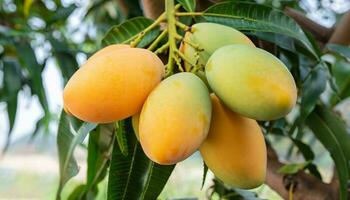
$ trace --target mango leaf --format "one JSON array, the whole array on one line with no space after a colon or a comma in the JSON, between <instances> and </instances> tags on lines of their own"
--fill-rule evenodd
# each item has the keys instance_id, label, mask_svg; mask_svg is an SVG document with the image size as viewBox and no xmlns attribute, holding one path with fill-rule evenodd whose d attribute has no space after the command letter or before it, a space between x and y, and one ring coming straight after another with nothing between
<instances>
[{"instance_id":1,"label":"mango leaf","mask_svg":"<svg viewBox=\"0 0 350 200\"><path fill-rule=\"evenodd\" d=\"M29 74L29 78L32 80L31 85L32 92L38 96L40 103L43 108L46 115L49 115L49 109L47 100L45 92L42 81L41 74L42 70L42 66L37 62L35 54L33 49L28 41L21 41L15 45L16 47L17 55L19 59L22 66L23 67L27 70Z\"/></svg>"},{"instance_id":2,"label":"mango leaf","mask_svg":"<svg viewBox=\"0 0 350 200\"><path fill-rule=\"evenodd\" d=\"M321 94L322 94L326 87L327 80L327 76L328 76L326 68L324 67L322 63L321 63L311 70L307 76L305 81L304 81L301 93L301 106L300 114L299 123L303 123L303 122L312 111L314 108Z\"/></svg>"},{"instance_id":3,"label":"mango leaf","mask_svg":"<svg viewBox=\"0 0 350 200\"><path fill-rule=\"evenodd\" d=\"M339 187L340 193L340 199L345 200L347 199L347 182L349 178L349 165L348 161L344 152L344 142L344 138L349 136L344 133L344 129L341 133L337 133L341 127L334 129L337 124L332 124L328 115L326 118L327 111L323 110L326 108L317 107L314 112L312 112L306 120L306 124L312 131L316 137L329 152L335 164L337 172L339 178L340 188ZM348 147L345 151L347 152ZM348 138L345 140L348 141Z\"/></svg>"},{"instance_id":4,"label":"mango leaf","mask_svg":"<svg viewBox=\"0 0 350 200\"><path fill-rule=\"evenodd\" d=\"M77 7L76 5L72 4L70 6L66 7L59 7L54 13L54 14L49 17L46 22L49 25L53 23L57 22L61 20L66 20L73 12Z\"/></svg>"},{"instance_id":5,"label":"mango leaf","mask_svg":"<svg viewBox=\"0 0 350 200\"><path fill-rule=\"evenodd\" d=\"M123 155L116 141L113 150L111 164L109 172L108 193L108 200L121 199L121 200L128 199L156 199L165 185L175 165L166 166L158 165L147 158L138 142L132 129L130 120L126 120L125 130L127 133L128 148L129 154L126 156Z\"/></svg>"},{"instance_id":6,"label":"mango leaf","mask_svg":"<svg viewBox=\"0 0 350 200\"><path fill-rule=\"evenodd\" d=\"M194 0L177 0L182 6L186 11L190 12L194 12L196 7L196 1Z\"/></svg>"},{"instance_id":7,"label":"mango leaf","mask_svg":"<svg viewBox=\"0 0 350 200\"><path fill-rule=\"evenodd\" d=\"M338 53L344 57L349 58L350 58L350 47L342 45L336 44L327 44L326 48L331 51Z\"/></svg>"},{"instance_id":8,"label":"mango leaf","mask_svg":"<svg viewBox=\"0 0 350 200\"><path fill-rule=\"evenodd\" d=\"M81 196L83 194L86 187L86 185L82 184L80 185L78 185L70 194L67 199L68 200L75 200L82 199ZM87 197L84 198L87 200L89 200L93 198Z\"/></svg>"},{"instance_id":9,"label":"mango leaf","mask_svg":"<svg viewBox=\"0 0 350 200\"><path fill-rule=\"evenodd\" d=\"M278 169L277 172L281 174L291 174L289 175L295 174L304 169L311 163L309 162L306 162L302 163L295 163L287 164Z\"/></svg>"},{"instance_id":10,"label":"mango leaf","mask_svg":"<svg viewBox=\"0 0 350 200\"><path fill-rule=\"evenodd\" d=\"M334 105L338 102L350 96L350 64L347 62L343 60L338 60L340 61L335 62L333 66L332 67L333 77L335 80L336 85L338 88L338 94L332 97L331 102L332 105Z\"/></svg>"},{"instance_id":11,"label":"mango leaf","mask_svg":"<svg viewBox=\"0 0 350 200\"><path fill-rule=\"evenodd\" d=\"M52 47L52 53L57 62L57 63L60 68L62 74L63 76L64 82L65 84L77 69L78 71L78 64L75 58L76 54L76 53L69 50L71 48L67 45L66 41L60 41L54 38L55 37L51 37L48 39Z\"/></svg>"},{"instance_id":12,"label":"mango leaf","mask_svg":"<svg viewBox=\"0 0 350 200\"><path fill-rule=\"evenodd\" d=\"M98 126L95 130L91 132L89 136L88 151L88 156L87 161L88 165L87 172L87 182L83 191L79 198L85 199L89 197L95 198L98 183L99 183L103 180L107 173L107 169L109 165L110 155L111 157L115 137L114 130L114 126L111 124L104 124Z\"/></svg>"},{"instance_id":13,"label":"mango leaf","mask_svg":"<svg viewBox=\"0 0 350 200\"><path fill-rule=\"evenodd\" d=\"M347 128L345 122L337 115L333 112L328 110L327 109L320 106L317 106L315 110L315 111L322 120L328 125L329 129L333 132L335 136L339 141L339 143L348 161L350 161L350 134L347 130Z\"/></svg>"},{"instance_id":14,"label":"mango leaf","mask_svg":"<svg viewBox=\"0 0 350 200\"><path fill-rule=\"evenodd\" d=\"M3 85L3 93L4 93L3 97L6 103L7 112L9 123L9 128L7 140L4 149L5 152L9 145L11 137L12 130L14 126L16 117L17 109L18 92L19 92L22 86L22 82L21 77L22 76L20 68L16 62L7 60L3 60L3 72L4 76Z\"/></svg>"},{"instance_id":15,"label":"mango leaf","mask_svg":"<svg viewBox=\"0 0 350 200\"><path fill-rule=\"evenodd\" d=\"M62 112L60 118L57 136L57 143L59 160L60 178L59 185L57 193L57 199L60 199L60 194L63 188L67 181L78 173L78 166L73 154L75 149L77 145L82 143L87 134L94 129L98 125L89 123L82 123L74 118L68 115L64 112Z\"/></svg>"},{"instance_id":16,"label":"mango leaf","mask_svg":"<svg viewBox=\"0 0 350 200\"><path fill-rule=\"evenodd\" d=\"M116 129L116 136L118 143L119 147L121 151L124 156L128 156L128 147L127 138L126 134L127 134L125 126L126 126L125 121L119 121L115 123Z\"/></svg>"},{"instance_id":17,"label":"mango leaf","mask_svg":"<svg viewBox=\"0 0 350 200\"><path fill-rule=\"evenodd\" d=\"M201 188L202 190L205 183L206 177L207 177L208 167L205 163L203 160L203 174Z\"/></svg>"},{"instance_id":18,"label":"mango leaf","mask_svg":"<svg viewBox=\"0 0 350 200\"><path fill-rule=\"evenodd\" d=\"M206 21L222 24L235 28L239 30L248 31L264 32L273 33L284 35L291 37L302 43L318 61L319 57L314 49L312 45L303 31L299 26L293 19L286 15L281 11L266 6L248 2L224 2L222 3L216 4L210 7L204 12L203 16Z\"/></svg>"},{"instance_id":19,"label":"mango leaf","mask_svg":"<svg viewBox=\"0 0 350 200\"><path fill-rule=\"evenodd\" d=\"M313 160L315 158L315 154L314 153L310 147L311 146L306 145L305 143L298 139L295 139L291 138L294 144L298 147L299 151L300 151L305 159L306 160Z\"/></svg>"},{"instance_id":20,"label":"mango leaf","mask_svg":"<svg viewBox=\"0 0 350 200\"><path fill-rule=\"evenodd\" d=\"M150 19L143 17L138 17L131 19L111 28L107 33L102 40L102 45L105 46L113 44L129 44L132 40L136 38L139 33L140 33L146 28L151 25L154 21ZM151 42L159 35L160 29L158 25L157 27L146 33L141 41L138 45L138 47L143 47L147 46Z\"/></svg>"}]
</instances>

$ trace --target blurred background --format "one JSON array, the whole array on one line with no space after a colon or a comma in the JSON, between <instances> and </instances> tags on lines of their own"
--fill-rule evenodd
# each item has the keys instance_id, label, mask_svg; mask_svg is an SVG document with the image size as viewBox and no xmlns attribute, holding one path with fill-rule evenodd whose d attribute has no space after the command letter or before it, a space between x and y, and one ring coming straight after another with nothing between
<instances>
[{"instance_id":1,"label":"blurred background","mask_svg":"<svg viewBox=\"0 0 350 200\"><path fill-rule=\"evenodd\" d=\"M0 153L0 199L54 199L58 185L58 178L59 174L56 141L56 136L59 115L62 109L62 91L65 83L74 71L94 52L99 49L101 39L111 26L118 24L129 18L142 15L142 7L137 0L120 1L116 0L0 0L0 148L4 153ZM174 198L187 197L195 197L203 199L212 179L208 178L205 187L201 191L202 163L200 156L196 154L177 166L161 196ZM332 27L343 13L350 9L350 0L307 0L293 1L271 0L259 0L257 2L277 7L287 2L296 9L302 12L309 18L326 27ZM63 197L71 192L75 186L84 181L86 170L86 152L85 147L81 145L75 153L80 167L79 175L69 181L63 192ZM322 146L315 141L314 148L319 156L317 161L326 180L330 178L332 171L332 161ZM282 157L287 154L287 145L291 142L280 138L270 138L274 140L281 140L275 148ZM281 199L265 185L257 189L259 193L269 199ZM349 104L343 104L341 111L350 120L350 108ZM105 199L105 193L100 193L100 199ZM103 181L100 186L104 187L107 181ZM129 9L125 10L126 5Z\"/></svg>"}]
</instances>

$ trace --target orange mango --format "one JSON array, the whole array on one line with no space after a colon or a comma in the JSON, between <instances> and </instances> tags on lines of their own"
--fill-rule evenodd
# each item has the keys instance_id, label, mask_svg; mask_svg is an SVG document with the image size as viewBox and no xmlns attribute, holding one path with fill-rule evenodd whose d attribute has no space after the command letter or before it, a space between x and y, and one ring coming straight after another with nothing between
<instances>
[{"instance_id":1,"label":"orange mango","mask_svg":"<svg viewBox=\"0 0 350 200\"><path fill-rule=\"evenodd\" d=\"M77 71L72 76L65 87L63 95L64 101L64 106L69 113L84 121L98 123L108 123L127 118L139 112L149 93L156 87L163 77L165 68L161 60L152 52L144 49L136 48L131 48L127 45L112 45L102 49L89 58L83 66Z\"/></svg>"},{"instance_id":2,"label":"orange mango","mask_svg":"<svg viewBox=\"0 0 350 200\"><path fill-rule=\"evenodd\" d=\"M247 118L233 112L222 103L213 93L211 96L213 113L209 133L206 139L200 147L200 152L207 166L215 175L217 177L225 183L233 187L248 189L254 188L262 184L265 180L267 155L264 137L258 124L255 120Z\"/></svg>"},{"instance_id":3,"label":"orange mango","mask_svg":"<svg viewBox=\"0 0 350 200\"><path fill-rule=\"evenodd\" d=\"M177 163L185 159L194 153L198 148L206 137L209 129L211 114L211 104L208 90L199 77L191 73L185 72L173 75L162 81L152 92L147 99L142 109L139 120L139 136L140 142L145 153L150 159L159 164L168 165Z\"/></svg>"}]
</instances>

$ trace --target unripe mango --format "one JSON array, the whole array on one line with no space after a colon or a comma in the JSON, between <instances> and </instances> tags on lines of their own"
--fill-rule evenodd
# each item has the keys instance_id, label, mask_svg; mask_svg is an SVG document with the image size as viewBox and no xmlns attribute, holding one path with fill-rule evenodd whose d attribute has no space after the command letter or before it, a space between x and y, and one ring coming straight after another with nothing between
<instances>
[{"instance_id":1,"label":"unripe mango","mask_svg":"<svg viewBox=\"0 0 350 200\"><path fill-rule=\"evenodd\" d=\"M144 49L135 48L131 48L127 45L113 45L104 48L93 55L87 61L70 79L64 89L64 106L71 114L84 121L99 123L109 123L129 117L141 111L142 106L148 95L162 79L164 72L164 66L160 59L152 52Z\"/></svg>"},{"instance_id":2,"label":"unripe mango","mask_svg":"<svg viewBox=\"0 0 350 200\"><path fill-rule=\"evenodd\" d=\"M211 95L213 110L211 124L209 133L206 139L200 147L200 152L208 168L221 180L230 186L245 189L255 188L263 183L265 179L266 169L266 160L267 158L265 142L260 128L258 124L255 120L247 118L233 112L222 103L215 95Z\"/></svg>"},{"instance_id":3,"label":"unripe mango","mask_svg":"<svg viewBox=\"0 0 350 200\"><path fill-rule=\"evenodd\" d=\"M209 130L211 115L211 103L208 90L203 82L195 75L191 73L185 72L173 75L162 81L151 93L147 99L142 109L139 121L139 134L140 142L145 153L150 159L157 163L165 165L174 164L185 159L195 152L206 137Z\"/></svg>"},{"instance_id":4,"label":"unripe mango","mask_svg":"<svg viewBox=\"0 0 350 200\"><path fill-rule=\"evenodd\" d=\"M205 69L208 82L212 89L216 94L231 110L248 117L259 120L273 120L284 116L289 113L296 103L297 95L297 89L293 78L285 65L276 57L264 50L246 45L229 45L219 49L212 55L208 61Z\"/></svg>"},{"instance_id":5,"label":"unripe mango","mask_svg":"<svg viewBox=\"0 0 350 200\"><path fill-rule=\"evenodd\" d=\"M249 38L239 31L233 28L227 26L214 23L196 23L191 28L191 32L186 32L184 39L192 43L196 44L203 50L199 52L199 57L198 64L204 67L206 63L209 58L217 49L226 45L235 44L244 44L254 46L254 45ZM197 61L195 57L196 51L192 46L185 42L184 41L181 45L180 49L184 54L193 64ZM185 63L186 69L188 69L188 63Z\"/></svg>"}]
</instances>

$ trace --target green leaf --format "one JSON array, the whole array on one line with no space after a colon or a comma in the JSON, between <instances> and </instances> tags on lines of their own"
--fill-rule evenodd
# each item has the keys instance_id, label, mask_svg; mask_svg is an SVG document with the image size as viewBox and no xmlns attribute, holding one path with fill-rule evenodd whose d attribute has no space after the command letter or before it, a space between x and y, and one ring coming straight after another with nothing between
<instances>
[{"instance_id":1,"label":"green leaf","mask_svg":"<svg viewBox=\"0 0 350 200\"><path fill-rule=\"evenodd\" d=\"M13 61L5 60L3 62L3 76L4 74L3 81L3 90L4 94L3 97L6 103L6 106L9 123L9 129L6 143L4 149L5 152L10 142L12 130L14 126L17 112L17 107L18 93L20 90L22 86L22 82L21 77L22 76L21 71L18 65L19 64Z\"/></svg>"},{"instance_id":2,"label":"green leaf","mask_svg":"<svg viewBox=\"0 0 350 200\"><path fill-rule=\"evenodd\" d=\"M54 13L54 14L49 17L46 22L47 24L51 24L61 20L66 20L73 12L77 7L76 5L72 4L68 7L59 7Z\"/></svg>"},{"instance_id":3,"label":"green leaf","mask_svg":"<svg viewBox=\"0 0 350 200\"><path fill-rule=\"evenodd\" d=\"M146 28L151 25L154 21L150 19L143 17L137 17L132 19L131 19L124 22L123 23L113 27L109 30L102 40L102 45L105 46L113 44L128 44L140 33ZM146 33L141 41L138 45L138 47L144 47L151 43L159 34L160 30L159 25L158 27Z\"/></svg>"},{"instance_id":4,"label":"green leaf","mask_svg":"<svg viewBox=\"0 0 350 200\"><path fill-rule=\"evenodd\" d=\"M315 111L317 114L319 116L332 132L334 135L338 140L342 150L348 161L350 161L350 134L347 130L347 128L345 122L338 115L331 111L330 111L323 107L319 106L317 106Z\"/></svg>"},{"instance_id":5,"label":"green leaf","mask_svg":"<svg viewBox=\"0 0 350 200\"><path fill-rule=\"evenodd\" d=\"M40 103L43 108L46 115L49 115L49 109L47 100L44 88L43 86L41 74L42 70L42 66L38 63L33 49L28 41L22 41L18 43L17 42L16 47L17 55L21 63L22 67L23 67L27 70L29 74L29 78L30 78L32 82L31 86L32 92L38 96Z\"/></svg>"},{"instance_id":6,"label":"green leaf","mask_svg":"<svg viewBox=\"0 0 350 200\"><path fill-rule=\"evenodd\" d=\"M125 127L125 121L119 121L115 123L116 129L116 136L118 143L119 147L121 151L124 156L128 156L129 152L128 151L127 134Z\"/></svg>"},{"instance_id":7,"label":"green leaf","mask_svg":"<svg viewBox=\"0 0 350 200\"><path fill-rule=\"evenodd\" d=\"M145 182L142 193L141 192L140 198L141 200L156 199L159 195L163 189L175 166L176 165L160 165L156 163L149 160L149 164L146 177L145 178Z\"/></svg>"},{"instance_id":8,"label":"green leaf","mask_svg":"<svg viewBox=\"0 0 350 200\"><path fill-rule=\"evenodd\" d=\"M333 77L335 80L336 85L338 88L338 94L335 95L337 96L332 97L331 102L332 106L333 105L342 100L350 96L350 63L343 60L338 60L340 61L335 62L333 66L332 67Z\"/></svg>"},{"instance_id":9,"label":"green leaf","mask_svg":"<svg viewBox=\"0 0 350 200\"><path fill-rule=\"evenodd\" d=\"M336 131L332 129L333 127L329 121L324 118L324 116L320 116L320 114L325 114L324 111L320 110L322 108L317 108L317 111L310 114L306 121L307 126L311 129L314 134L323 145L329 152L335 164L337 172L339 178L340 188L339 187L340 193L340 199L345 200L347 199L347 182L349 178L349 164L345 154L342 146L343 142Z\"/></svg>"},{"instance_id":10,"label":"green leaf","mask_svg":"<svg viewBox=\"0 0 350 200\"><path fill-rule=\"evenodd\" d=\"M92 131L89 136L87 165L88 163L87 172L87 182L81 197L94 195L97 189L97 185L103 180L107 173L107 169L109 162L110 158L109 157L112 153L115 135L114 132L114 126L109 124L104 124L98 126L96 130Z\"/></svg>"},{"instance_id":11,"label":"green leaf","mask_svg":"<svg viewBox=\"0 0 350 200\"><path fill-rule=\"evenodd\" d=\"M117 199L156 199L162 190L166 183L175 165L165 166L159 165L153 162L146 157L132 130L130 119L125 121L125 129L127 137L129 153L127 157L123 155L116 141L113 150L111 164L109 172L108 195L108 199L112 200Z\"/></svg>"},{"instance_id":12,"label":"green leaf","mask_svg":"<svg viewBox=\"0 0 350 200\"><path fill-rule=\"evenodd\" d=\"M177 0L182 6L186 11L190 12L194 12L196 7L196 1L194 0Z\"/></svg>"},{"instance_id":13,"label":"green leaf","mask_svg":"<svg viewBox=\"0 0 350 200\"><path fill-rule=\"evenodd\" d=\"M310 147L300 140L291 138L293 142L298 148L302 154L306 161L307 160L313 160L315 157L314 153Z\"/></svg>"},{"instance_id":14,"label":"green leaf","mask_svg":"<svg viewBox=\"0 0 350 200\"><path fill-rule=\"evenodd\" d=\"M67 199L68 200L74 200L81 199L81 196L85 189L86 185L78 185L70 194Z\"/></svg>"},{"instance_id":15,"label":"green leaf","mask_svg":"<svg viewBox=\"0 0 350 200\"><path fill-rule=\"evenodd\" d=\"M57 194L57 197L59 200L61 191L68 180L74 176L78 173L78 166L73 154L75 149L77 145L82 143L87 134L94 129L98 125L89 123L82 123L62 112L60 118L57 136L57 141L59 160L60 177L59 186Z\"/></svg>"},{"instance_id":16,"label":"green leaf","mask_svg":"<svg viewBox=\"0 0 350 200\"><path fill-rule=\"evenodd\" d=\"M314 108L321 94L322 94L326 87L327 79L328 76L326 68L324 67L322 63L318 65L310 71L305 80L301 91L301 109L300 114L299 123L303 123L303 122L312 111Z\"/></svg>"},{"instance_id":17,"label":"green leaf","mask_svg":"<svg viewBox=\"0 0 350 200\"><path fill-rule=\"evenodd\" d=\"M205 163L203 160L203 174L201 188L202 190L205 183L206 177L207 177L208 167Z\"/></svg>"},{"instance_id":18,"label":"green leaf","mask_svg":"<svg viewBox=\"0 0 350 200\"><path fill-rule=\"evenodd\" d=\"M343 56L343 57L350 58L350 47L337 44L327 44L326 48Z\"/></svg>"},{"instance_id":19,"label":"green leaf","mask_svg":"<svg viewBox=\"0 0 350 200\"><path fill-rule=\"evenodd\" d=\"M66 41L62 41L58 40L53 37L51 37L48 39L51 44L52 48L52 53L55 58L63 76L63 77L65 84L77 69L78 71L78 64L75 58L76 54L75 52L70 51L71 48L67 45Z\"/></svg>"},{"instance_id":20,"label":"green leaf","mask_svg":"<svg viewBox=\"0 0 350 200\"><path fill-rule=\"evenodd\" d=\"M304 169L311 163L309 162L305 162L303 163L297 163L287 164L278 169L278 171L277 172L281 174L295 174Z\"/></svg>"},{"instance_id":21,"label":"green leaf","mask_svg":"<svg viewBox=\"0 0 350 200\"><path fill-rule=\"evenodd\" d=\"M206 21L222 24L241 30L263 32L274 33L288 36L293 38L302 43L313 55L316 59L320 59L319 58L312 45L301 28L299 26L293 19L286 15L281 11L262 5L254 3L244 2L223 2L208 8L203 15Z\"/></svg>"}]
</instances>

